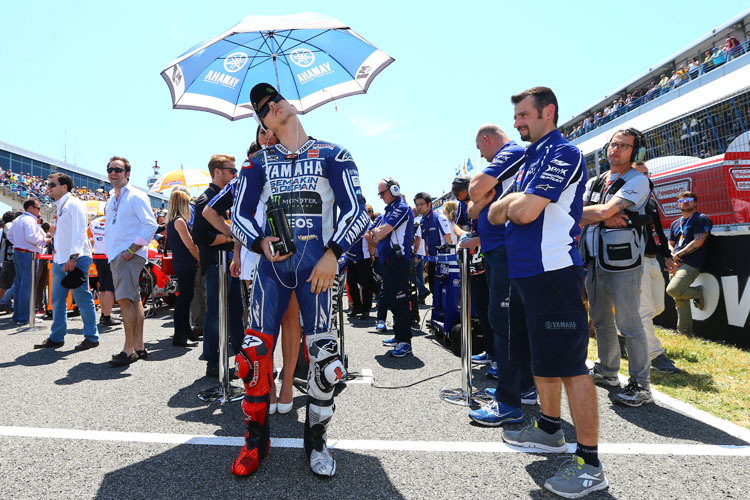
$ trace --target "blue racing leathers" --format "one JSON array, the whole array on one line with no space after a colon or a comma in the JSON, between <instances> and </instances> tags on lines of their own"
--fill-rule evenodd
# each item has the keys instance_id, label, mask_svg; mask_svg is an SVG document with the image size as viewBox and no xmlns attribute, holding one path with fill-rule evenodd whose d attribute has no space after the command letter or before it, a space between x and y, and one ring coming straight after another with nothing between
<instances>
[{"instance_id":1,"label":"blue racing leathers","mask_svg":"<svg viewBox=\"0 0 750 500\"><path fill-rule=\"evenodd\" d=\"M332 476L336 467L326 447L326 427L334 411L333 398L334 385L346 375L338 355L338 345L330 320L332 299L330 290L317 295L311 292L311 284L306 282L316 264L328 249L332 250L337 259L361 238L370 222L361 193L358 170L349 152L334 144L309 138L296 153L279 144L256 153L243 164L237 189L237 200L233 208L231 230L235 239L261 255L251 294L249 324L244 344L251 347L243 361L248 358L252 367L260 351L252 347L268 342L268 335L276 337L292 291L296 292L302 318L309 359L307 414L304 439L306 451L313 473ZM296 250L291 257L281 262L272 263L262 255L261 241L272 234L267 222L261 227L254 216L259 201L266 202L270 199L284 209ZM267 393L267 385L252 385L257 377L246 377L246 404L243 404L249 432L258 425L250 426L250 422L264 420L267 400L261 392ZM250 436L246 448L262 451L267 445ZM263 358L271 356L273 345L261 350Z\"/></svg>"}]
</instances>

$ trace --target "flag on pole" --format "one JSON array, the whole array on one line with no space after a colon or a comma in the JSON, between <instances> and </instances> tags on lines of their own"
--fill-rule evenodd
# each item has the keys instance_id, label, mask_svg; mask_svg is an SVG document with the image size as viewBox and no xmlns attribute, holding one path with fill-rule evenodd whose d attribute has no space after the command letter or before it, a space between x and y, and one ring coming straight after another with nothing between
<instances>
[{"instance_id":1,"label":"flag on pole","mask_svg":"<svg viewBox=\"0 0 750 500\"><path fill-rule=\"evenodd\" d=\"M467 169L466 167L467 172L470 172L474 170L474 167L471 161L470 156L467 161Z\"/></svg>"}]
</instances>

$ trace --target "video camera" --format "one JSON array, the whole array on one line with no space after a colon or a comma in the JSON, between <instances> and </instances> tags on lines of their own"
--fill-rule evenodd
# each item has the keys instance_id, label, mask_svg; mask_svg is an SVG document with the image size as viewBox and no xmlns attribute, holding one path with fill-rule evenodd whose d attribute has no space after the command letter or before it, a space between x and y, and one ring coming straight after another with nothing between
<instances>
[{"instance_id":1,"label":"video camera","mask_svg":"<svg viewBox=\"0 0 750 500\"><path fill-rule=\"evenodd\" d=\"M295 253L296 249L287 217L282 207L271 198L269 197L266 206L266 215L269 227L271 231L271 235L279 238L279 241L270 243L270 251L272 256L278 255L282 256Z\"/></svg>"}]
</instances>

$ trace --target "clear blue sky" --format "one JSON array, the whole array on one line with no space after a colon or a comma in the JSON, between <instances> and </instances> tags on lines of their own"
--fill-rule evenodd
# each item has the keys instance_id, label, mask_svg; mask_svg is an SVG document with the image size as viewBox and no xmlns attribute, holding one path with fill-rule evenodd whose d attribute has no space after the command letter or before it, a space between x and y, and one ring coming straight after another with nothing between
<instances>
[{"instance_id":1,"label":"clear blue sky","mask_svg":"<svg viewBox=\"0 0 750 500\"><path fill-rule=\"evenodd\" d=\"M134 166L133 181L143 187L155 159L166 171L181 168L204 168L213 153L229 153L241 158L254 137L255 123L252 119L233 122L206 112L171 109L170 93L159 73L175 58L196 43L219 34L249 14L269 15L316 11L338 18L396 60L373 81L368 94L346 98L313 111L301 117L308 134L346 146L358 164L365 196L379 210L375 184L385 175L398 179L409 199L419 190L438 195L449 189L457 165L477 155L473 141L479 124L495 121L516 141L519 135L512 128L511 94L535 85L549 85L559 97L561 122L747 8L747 1L725 0L709 5L696 2L535 2L533 12L525 2L329 1L324 2L152 1L105 2L90 0L18 2L7 0L0 3L0 140L62 160L67 130L67 160L89 170L104 171L107 159L114 154L127 156Z\"/></svg>"}]
</instances>

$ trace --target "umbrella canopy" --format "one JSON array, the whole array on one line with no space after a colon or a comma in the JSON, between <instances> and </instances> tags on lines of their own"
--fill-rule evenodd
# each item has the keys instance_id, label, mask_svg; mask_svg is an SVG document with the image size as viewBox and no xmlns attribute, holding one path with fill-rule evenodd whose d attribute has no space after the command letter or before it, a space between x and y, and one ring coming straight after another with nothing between
<instances>
[{"instance_id":1,"label":"umbrella canopy","mask_svg":"<svg viewBox=\"0 0 750 500\"><path fill-rule=\"evenodd\" d=\"M170 172L159 177L150 188L150 192L161 192L179 185L190 187L208 186L211 181L210 175L205 170L191 169Z\"/></svg>"},{"instance_id":2,"label":"umbrella canopy","mask_svg":"<svg viewBox=\"0 0 750 500\"><path fill-rule=\"evenodd\" d=\"M302 114L338 98L366 92L374 77L392 62L392 58L369 43L343 23L333 18L318 13L304 13L284 16L249 16L223 34L195 46L171 63L161 74L170 89L174 108L208 111L235 120L252 116L253 110L249 100L250 88L261 82L275 83L277 90Z\"/></svg>"}]
</instances>

